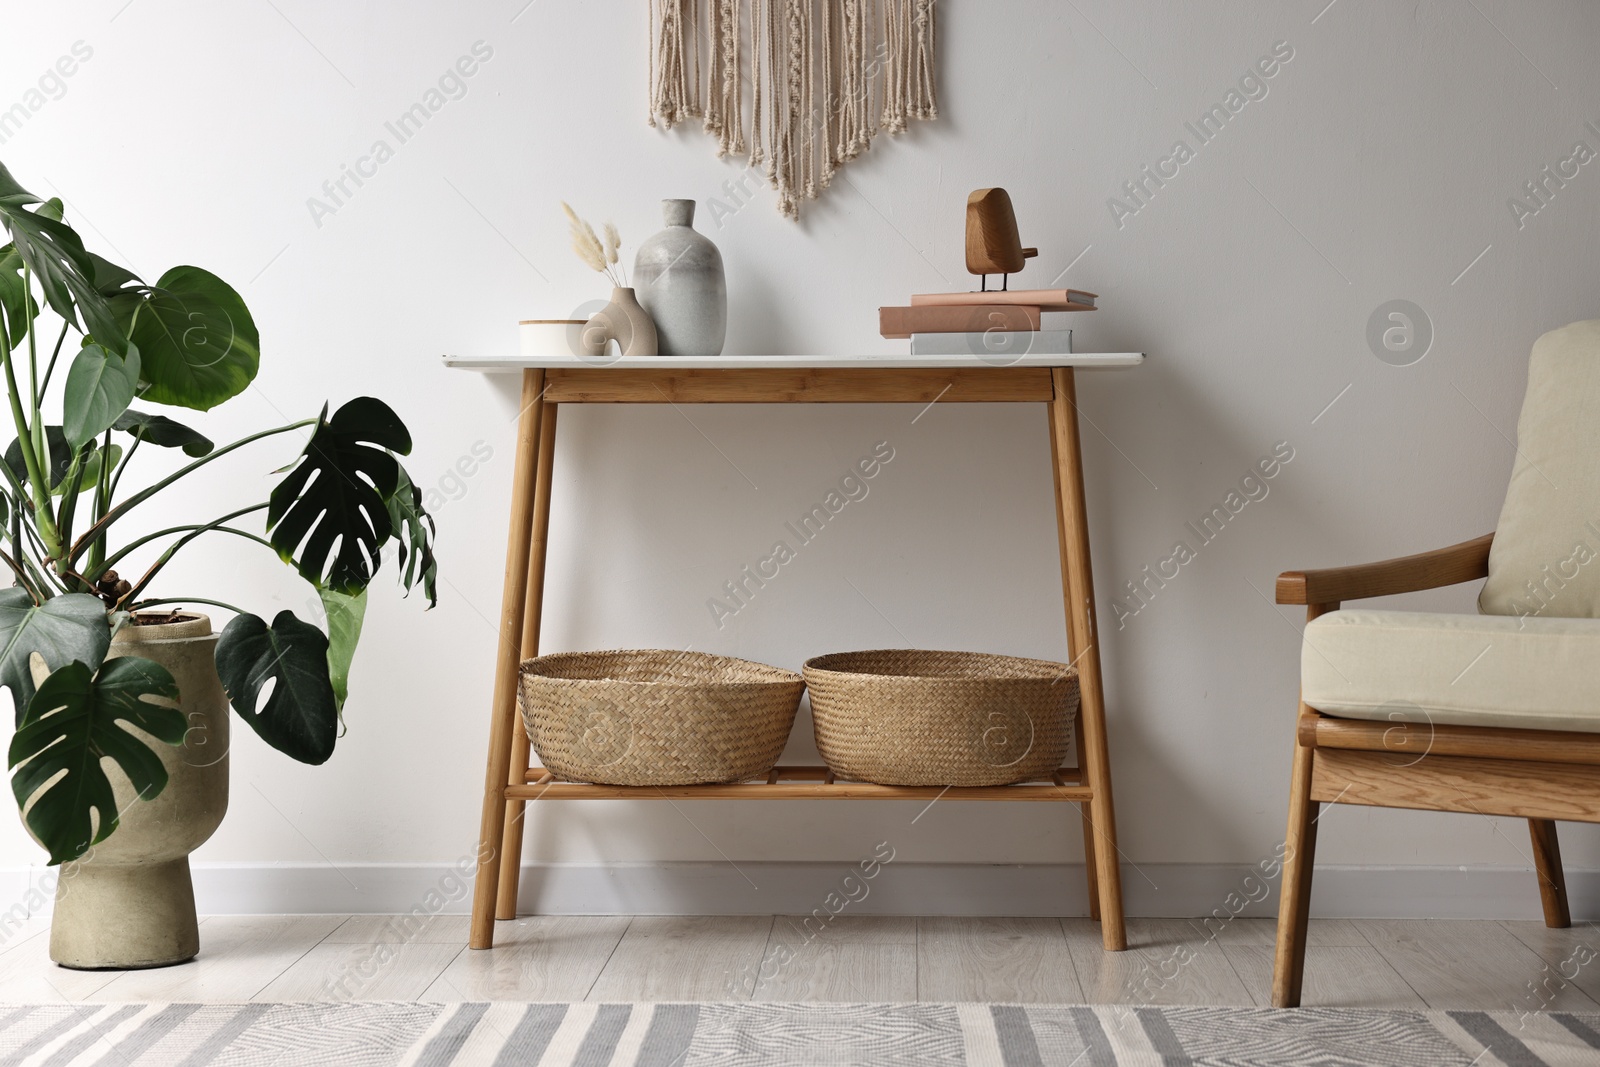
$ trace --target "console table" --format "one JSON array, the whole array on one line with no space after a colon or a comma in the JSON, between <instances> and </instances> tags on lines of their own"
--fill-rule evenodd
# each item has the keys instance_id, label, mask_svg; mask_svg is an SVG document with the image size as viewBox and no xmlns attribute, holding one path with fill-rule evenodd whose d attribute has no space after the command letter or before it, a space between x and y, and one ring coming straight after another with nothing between
<instances>
[{"instance_id":1,"label":"console table","mask_svg":"<svg viewBox=\"0 0 1600 1067\"><path fill-rule=\"evenodd\" d=\"M1101 921L1105 949L1122 950L1126 945L1075 392L1076 369L1136 367L1145 357L1137 353L1020 356L1005 361L976 356L814 356L578 358L444 357L448 366L480 371L520 371L522 378L509 530L470 940L473 949L492 947L496 920L516 917L526 801L542 799L924 799L1076 802L1081 809L1091 916ZM557 413L563 404L592 403L1041 403L1047 405L1069 655L1079 674L1081 701L1075 736L1078 766L1061 768L1047 781L978 788L894 787L836 780L824 766L775 767L764 781L669 788L610 786L556 781L542 768L530 766L530 743L517 714L520 661L538 655Z\"/></svg>"}]
</instances>

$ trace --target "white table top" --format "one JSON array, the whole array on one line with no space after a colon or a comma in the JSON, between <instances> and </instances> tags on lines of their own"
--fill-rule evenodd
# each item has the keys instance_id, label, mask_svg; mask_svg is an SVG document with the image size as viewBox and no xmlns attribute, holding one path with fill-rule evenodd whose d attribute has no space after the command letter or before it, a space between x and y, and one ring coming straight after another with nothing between
<instances>
[{"instance_id":1,"label":"white table top","mask_svg":"<svg viewBox=\"0 0 1600 1067\"><path fill-rule=\"evenodd\" d=\"M828 369L853 368L904 369L942 369L1004 367L1128 368L1141 364L1145 359L1144 353L1078 353L1070 354L1030 354L1017 357L980 357L973 355L773 355L698 357L667 356L584 358L574 356L556 357L527 357L519 355L443 356L446 367L483 371L509 371L525 369L582 368L612 368L621 370L708 369Z\"/></svg>"}]
</instances>

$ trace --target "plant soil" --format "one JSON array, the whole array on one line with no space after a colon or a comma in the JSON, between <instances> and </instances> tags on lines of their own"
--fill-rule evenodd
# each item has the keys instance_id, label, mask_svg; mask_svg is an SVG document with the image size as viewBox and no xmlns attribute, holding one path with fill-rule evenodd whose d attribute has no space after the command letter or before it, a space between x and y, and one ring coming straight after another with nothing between
<instances>
[{"instance_id":1,"label":"plant soil","mask_svg":"<svg viewBox=\"0 0 1600 1067\"><path fill-rule=\"evenodd\" d=\"M130 615L129 625L145 626L174 624L187 621L188 613L176 610L169 611L153 611L137 612Z\"/></svg>"}]
</instances>

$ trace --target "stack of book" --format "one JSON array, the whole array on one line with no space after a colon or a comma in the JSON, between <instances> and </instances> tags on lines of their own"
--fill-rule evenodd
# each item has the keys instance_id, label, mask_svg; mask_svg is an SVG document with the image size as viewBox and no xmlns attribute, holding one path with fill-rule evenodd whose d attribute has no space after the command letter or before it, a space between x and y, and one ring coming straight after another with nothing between
<instances>
[{"instance_id":1,"label":"stack of book","mask_svg":"<svg viewBox=\"0 0 1600 1067\"><path fill-rule=\"evenodd\" d=\"M880 334L887 339L910 339L912 355L965 354L1004 356L1030 353L1065 354L1071 353L1071 329L1046 328L1045 314L1095 310L1096 294L1070 289L1030 290L919 294L912 296L910 307L880 307Z\"/></svg>"}]
</instances>

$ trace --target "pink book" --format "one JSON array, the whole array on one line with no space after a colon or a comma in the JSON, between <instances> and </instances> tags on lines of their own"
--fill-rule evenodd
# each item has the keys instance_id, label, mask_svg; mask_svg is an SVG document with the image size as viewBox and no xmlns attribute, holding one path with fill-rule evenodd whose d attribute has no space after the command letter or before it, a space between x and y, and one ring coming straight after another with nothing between
<instances>
[{"instance_id":1,"label":"pink book","mask_svg":"<svg viewBox=\"0 0 1600 1067\"><path fill-rule=\"evenodd\" d=\"M917 294L911 297L911 306L1019 305L1039 308L1046 312L1095 310L1097 294L1072 289L999 291Z\"/></svg>"}]
</instances>

